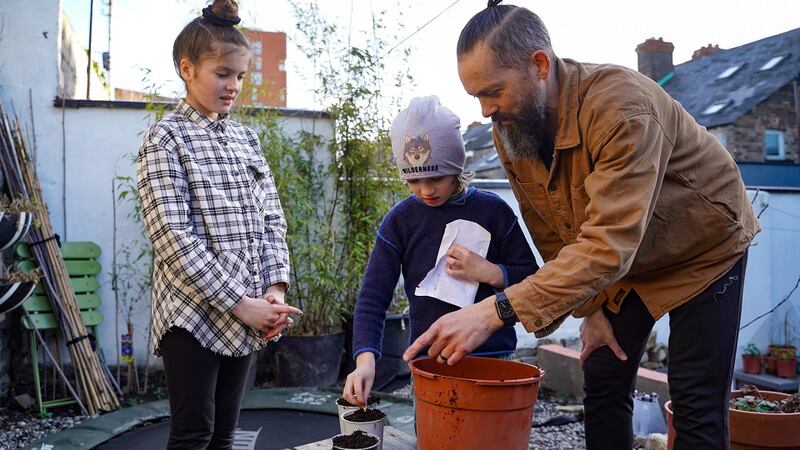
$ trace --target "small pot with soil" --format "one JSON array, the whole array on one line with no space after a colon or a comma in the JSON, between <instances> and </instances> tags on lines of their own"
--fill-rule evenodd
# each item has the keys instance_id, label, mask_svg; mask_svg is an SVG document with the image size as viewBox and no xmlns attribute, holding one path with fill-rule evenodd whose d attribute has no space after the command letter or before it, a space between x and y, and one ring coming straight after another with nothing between
<instances>
[{"instance_id":1,"label":"small pot with soil","mask_svg":"<svg viewBox=\"0 0 800 450\"><path fill-rule=\"evenodd\" d=\"M345 412L340 416L343 423L343 434L349 434L359 430L371 434L381 439L376 449L382 450L383 431L386 414L377 409L359 409Z\"/></svg>"},{"instance_id":2,"label":"small pot with soil","mask_svg":"<svg viewBox=\"0 0 800 450\"><path fill-rule=\"evenodd\" d=\"M333 443L332 450L351 450L355 449L360 450L371 450L378 449L382 439L374 435L358 430L350 434L340 434L333 437L332 441Z\"/></svg>"},{"instance_id":3,"label":"small pot with soil","mask_svg":"<svg viewBox=\"0 0 800 450\"><path fill-rule=\"evenodd\" d=\"M344 424L342 419L342 415L347 412L353 411L360 408L360 406L351 404L341 396L336 401L338 412L340 428L340 433L345 433ZM374 407L380 403L380 399L374 395L370 394L367 401L367 407Z\"/></svg>"}]
</instances>

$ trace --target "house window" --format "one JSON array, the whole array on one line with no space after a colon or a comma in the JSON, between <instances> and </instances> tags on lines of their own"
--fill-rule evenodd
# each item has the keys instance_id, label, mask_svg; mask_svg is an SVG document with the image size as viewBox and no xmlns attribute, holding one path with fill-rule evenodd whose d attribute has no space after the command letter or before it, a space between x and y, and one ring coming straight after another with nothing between
<instances>
[{"instance_id":1,"label":"house window","mask_svg":"<svg viewBox=\"0 0 800 450\"><path fill-rule=\"evenodd\" d=\"M251 44L253 54L256 56L260 56L262 53L262 42L260 41L256 41Z\"/></svg>"},{"instance_id":2,"label":"house window","mask_svg":"<svg viewBox=\"0 0 800 450\"><path fill-rule=\"evenodd\" d=\"M278 70L282 72L284 72L286 71L285 64L285 60L280 60L279 62L279 66Z\"/></svg>"},{"instance_id":3,"label":"house window","mask_svg":"<svg viewBox=\"0 0 800 450\"><path fill-rule=\"evenodd\" d=\"M786 56L783 55L775 57L772 58L762 66L759 69L759 71L765 71L769 70L773 68L782 61L785 57Z\"/></svg>"},{"instance_id":4,"label":"house window","mask_svg":"<svg viewBox=\"0 0 800 450\"><path fill-rule=\"evenodd\" d=\"M252 75L252 83L255 85L261 85L263 82L263 76L261 72L254 72Z\"/></svg>"},{"instance_id":5,"label":"house window","mask_svg":"<svg viewBox=\"0 0 800 450\"><path fill-rule=\"evenodd\" d=\"M765 130L764 146L765 158L768 160L785 160L784 131L772 130Z\"/></svg>"},{"instance_id":6,"label":"house window","mask_svg":"<svg viewBox=\"0 0 800 450\"><path fill-rule=\"evenodd\" d=\"M705 109L702 114L705 115L709 115L714 114L720 111L726 107L729 103L730 102L726 101L724 102L720 102L713 104Z\"/></svg>"},{"instance_id":7,"label":"house window","mask_svg":"<svg viewBox=\"0 0 800 450\"><path fill-rule=\"evenodd\" d=\"M739 70L742 66L742 64L730 67L717 76L717 80L725 79L730 77Z\"/></svg>"},{"instance_id":8,"label":"house window","mask_svg":"<svg viewBox=\"0 0 800 450\"><path fill-rule=\"evenodd\" d=\"M261 58L257 58L255 61L255 70L257 71L261 71L263 67L263 61Z\"/></svg>"}]
</instances>

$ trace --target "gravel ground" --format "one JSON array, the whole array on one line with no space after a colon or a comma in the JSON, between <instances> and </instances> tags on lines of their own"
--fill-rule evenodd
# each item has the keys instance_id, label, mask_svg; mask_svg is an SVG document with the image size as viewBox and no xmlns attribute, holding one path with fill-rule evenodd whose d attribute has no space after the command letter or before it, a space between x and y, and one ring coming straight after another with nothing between
<instances>
[{"instance_id":1,"label":"gravel ground","mask_svg":"<svg viewBox=\"0 0 800 450\"><path fill-rule=\"evenodd\" d=\"M570 423L558 426L548 426L536 427L532 429L529 449L534 449L538 450L543 449L553 450L570 449L581 450L586 448L585 443L584 426L582 420L574 423ZM535 405L534 418L534 425L541 424L554 417L562 415L564 413L556 411L556 407L563 404L574 404L574 402L568 402L556 399L540 394L540 398Z\"/></svg>"},{"instance_id":2,"label":"gravel ground","mask_svg":"<svg viewBox=\"0 0 800 450\"><path fill-rule=\"evenodd\" d=\"M41 419L13 408L0 407L0 450L13 450L20 448L45 436L75 426L87 417L78 415L71 415L59 416L45 419Z\"/></svg>"}]
</instances>

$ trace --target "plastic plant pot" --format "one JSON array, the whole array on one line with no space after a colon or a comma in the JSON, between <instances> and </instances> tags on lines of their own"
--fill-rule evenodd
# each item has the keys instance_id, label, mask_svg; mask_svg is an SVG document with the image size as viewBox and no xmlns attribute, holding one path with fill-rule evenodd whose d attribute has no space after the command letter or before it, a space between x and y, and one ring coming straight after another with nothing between
<instances>
[{"instance_id":1,"label":"plastic plant pot","mask_svg":"<svg viewBox=\"0 0 800 450\"><path fill-rule=\"evenodd\" d=\"M519 362L489 358L466 357L454 365L441 364L431 358L420 358L409 363L414 380L417 444L419 450L484 450L488 448L510 450L528 450L534 407L537 399L539 384L545 372L534 366Z\"/></svg>"}]
</instances>

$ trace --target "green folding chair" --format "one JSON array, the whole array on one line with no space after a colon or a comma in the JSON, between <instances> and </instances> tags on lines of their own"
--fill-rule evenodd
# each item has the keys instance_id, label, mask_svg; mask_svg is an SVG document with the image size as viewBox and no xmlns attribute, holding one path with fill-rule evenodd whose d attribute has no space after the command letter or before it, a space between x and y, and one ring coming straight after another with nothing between
<instances>
[{"instance_id":1,"label":"green folding chair","mask_svg":"<svg viewBox=\"0 0 800 450\"><path fill-rule=\"evenodd\" d=\"M102 300L96 293L100 286L97 277L102 269L97 259L100 254L100 247L92 242L66 242L61 245L63 257L83 320L90 333L97 337L97 326L103 322L103 316L99 309ZM37 403L41 417L48 416L47 409L76 403L72 397L47 400L43 400L38 358L38 346L34 328L41 331L58 329L59 325L50 305L43 282L40 282L31 296L23 304L24 309L28 312L31 318L30 322L23 316L22 325L29 330L30 353ZM31 271L38 267L27 244L20 244L15 248L18 258L17 267L24 272Z\"/></svg>"}]
</instances>

